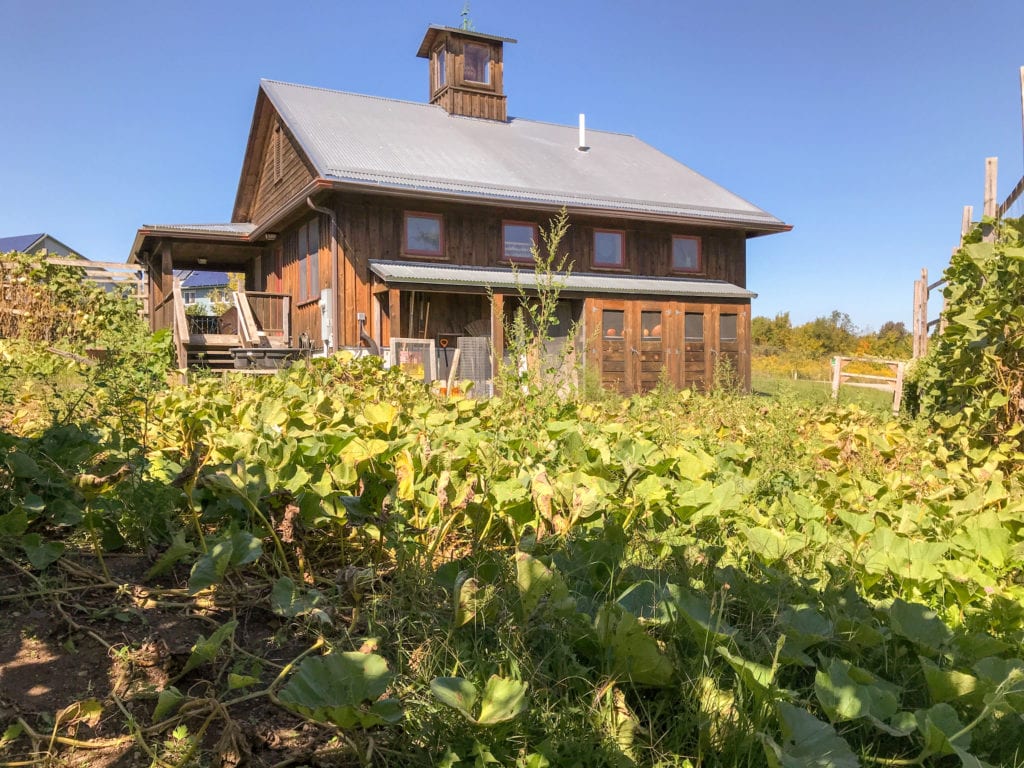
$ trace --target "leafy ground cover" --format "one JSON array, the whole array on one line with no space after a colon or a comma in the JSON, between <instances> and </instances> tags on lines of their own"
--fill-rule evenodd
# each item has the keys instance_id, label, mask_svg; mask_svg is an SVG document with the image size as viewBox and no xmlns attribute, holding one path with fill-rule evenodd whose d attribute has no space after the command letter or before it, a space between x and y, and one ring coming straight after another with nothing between
<instances>
[{"instance_id":1,"label":"leafy ground cover","mask_svg":"<svg viewBox=\"0 0 1024 768\"><path fill-rule=\"evenodd\" d=\"M38 429L8 426L0 438L0 603L8 630L0 642L0 764L126 765L759 766L1024 766L1024 494L1010 458L993 449L954 450L916 422L897 422L854 406L808 406L792 399L671 393L608 401L438 399L415 383L363 361L325 360L269 377L204 380L145 399L130 421L103 407Z\"/></svg>"},{"instance_id":2,"label":"leafy ground cover","mask_svg":"<svg viewBox=\"0 0 1024 768\"><path fill-rule=\"evenodd\" d=\"M805 406L828 406L833 402L830 382L754 375L752 382L752 390L755 395L767 395L792 401ZM841 405L852 405L881 414L891 412L893 395L890 391L868 387L860 387L844 384L840 391L838 402Z\"/></svg>"}]
</instances>

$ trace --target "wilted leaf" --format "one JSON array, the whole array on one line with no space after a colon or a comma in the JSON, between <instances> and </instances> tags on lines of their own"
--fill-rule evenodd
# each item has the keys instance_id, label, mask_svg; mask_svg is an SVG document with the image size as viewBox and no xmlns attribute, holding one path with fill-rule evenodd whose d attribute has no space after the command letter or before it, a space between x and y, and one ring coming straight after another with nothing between
<instances>
[{"instance_id":1,"label":"wilted leaf","mask_svg":"<svg viewBox=\"0 0 1024 768\"><path fill-rule=\"evenodd\" d=\"M603 606L598 613L595 624L598 640L607 652L610 664L607 672L610 676L642 685L663 686L673 685L674 671L672 663L662 652L656 640L647 634L636 618L616 605Z\"/></svg>"}]
</instances>

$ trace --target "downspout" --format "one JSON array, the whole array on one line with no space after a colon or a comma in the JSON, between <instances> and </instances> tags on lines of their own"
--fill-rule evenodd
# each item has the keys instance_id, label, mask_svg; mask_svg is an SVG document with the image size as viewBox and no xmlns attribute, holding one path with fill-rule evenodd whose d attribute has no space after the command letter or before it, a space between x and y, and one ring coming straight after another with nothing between
<instances>
[{"instance_id":1,"label":"downspout","mask_svg":"<svg viewBox=\"0 0 1024 768\"><path fill-rule=\"evenodd\" d=\"M331 222L331 276L332 298L331 338L330 342L332 354L341 344L336 341L344 342L344 336L340 321L340 307L343 289L338 267L339 253L339 231L335 212L328 208L315 205L311 196L307 196L306 201L308 206L313 210L321 214L328 216Z\"/></svg>"}]
</instances>

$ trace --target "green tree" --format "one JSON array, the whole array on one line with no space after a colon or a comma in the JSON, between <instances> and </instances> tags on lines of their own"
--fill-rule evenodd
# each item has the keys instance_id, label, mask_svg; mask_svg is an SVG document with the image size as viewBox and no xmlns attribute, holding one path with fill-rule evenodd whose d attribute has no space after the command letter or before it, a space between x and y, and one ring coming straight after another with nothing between
<instances>
[{"instance_id":1,"label":"green tree","mask_svg":"<svg viewBox=\"0 0 1024 768\"><path fill-rule=\"evenodd\" d=\"M792 342L792 326L789 312L777 313L773 320L762 316L753 318L751 326L752 336L753 346L775 350L789 350Z\"/></svg>"},{"instance_id":2,"label":"green tree","mask_svg":"<svg viewBox=\"0 0 1024 768\"><path fill-rule=\"evenodd\" d=\"M857 344L857 330L848 314L834 309L828 316L823 316L797 327L793 332L793 349L810 355L829 355L847 353L853 351Z\"/></svg>"}]
</instances>

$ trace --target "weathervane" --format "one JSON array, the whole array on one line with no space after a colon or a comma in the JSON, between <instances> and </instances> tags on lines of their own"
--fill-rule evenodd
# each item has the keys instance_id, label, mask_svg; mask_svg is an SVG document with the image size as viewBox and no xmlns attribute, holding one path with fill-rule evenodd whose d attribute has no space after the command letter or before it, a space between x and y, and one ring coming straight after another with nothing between
<instances>
[{"instance_id":1,"label":"weathervane","mask_svg":"<svg viewBox=\"0 0 1024 768\"><path fill-rule=\"evenodd\" d=\"M462 30L471 31L475 31L475 28L469 16L470 12L470 4L469 0L465 0L463 8L460 14L462 18L461 27Z\"/></svg>"}]
</instances>

